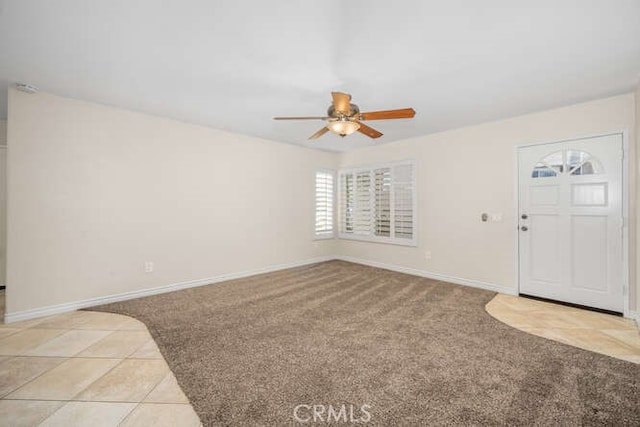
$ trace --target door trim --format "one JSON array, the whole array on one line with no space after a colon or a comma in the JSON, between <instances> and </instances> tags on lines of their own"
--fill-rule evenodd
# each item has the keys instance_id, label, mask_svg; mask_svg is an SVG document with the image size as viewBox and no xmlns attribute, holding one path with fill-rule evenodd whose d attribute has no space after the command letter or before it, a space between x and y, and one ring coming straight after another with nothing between
<instances>
[{"instance_id":1,"label":"door trim","mask_svg":"<svg viewBox=\"0 0 640 427\"><path fill-rule=\"evenodd\" d=\"M629 254L629 152L628 129L624 129L607 132L589 134L568 138L556 140L517 144L514 151L515 171L515 191L516 197L514 211L515 249L515 281L517 294L520 294L520 241L519 224L520 198L519 179L520 173L518 160L520 149L526 147L555 144L559 143L576 141L612 135L622 135L622 141L622 219L623 223L622 232L622 270L623 316L626 318L631 318L630 299L630 292L629 285L630 283Z\"/></svg>"}]
</instances>

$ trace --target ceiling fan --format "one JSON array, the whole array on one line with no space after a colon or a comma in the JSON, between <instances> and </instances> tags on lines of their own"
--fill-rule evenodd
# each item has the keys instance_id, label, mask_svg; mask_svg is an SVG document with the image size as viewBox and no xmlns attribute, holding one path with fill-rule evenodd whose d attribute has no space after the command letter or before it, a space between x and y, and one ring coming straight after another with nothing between
<instances>
[{"instance_id":1,"label":"ceiling fan","mask_svg":"<svg viewBox=\"0 0 640 427\"><path fill-rule=\"evenodd\" d=\"M333 104L327 109L327 116L309 117L275 117L274 120L322 120L327 121L327 125L309 137L310 140L315 139L330 131L343 137L357 131L372 138L378 138L384 134L362 123L363 120L381 120L390 119L413 118L415 115L413 108L368 112L360 112L359 107L351 102L351 95L340 92L332 92Z\"/></svg>"}]
</instances>

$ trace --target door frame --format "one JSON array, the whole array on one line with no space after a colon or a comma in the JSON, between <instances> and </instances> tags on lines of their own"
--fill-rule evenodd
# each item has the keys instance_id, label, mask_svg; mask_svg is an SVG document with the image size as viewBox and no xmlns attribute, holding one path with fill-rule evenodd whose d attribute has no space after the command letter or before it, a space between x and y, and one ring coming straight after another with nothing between
<instances>
[{"instance_id":1,"label":"door frame","mask_svg":"<svg viewBox=\"0 0 640 427\"><path fill-rule=\"evenodd\" d=\"M630 282L629 255L629 198L630 194L629 187L629 153L628 130L623 129L614 131L581 135L574 137L556 140L517 144L514 151L515 163L515 192L516 196L515 205L515 220L514 229L516 230L515 237L515 263L516 267L515 272L516 294L520 295L520 239L519 226L520 196L519 179L520 175L519 164L519 157L520 149L527 147L553 144L576 141L612 135L622 135L622 219L623 223L622 232L622 271L623 315L626 319L631 317L630 302L630 291L629 286Z\"/></svg>"}]
</instances>

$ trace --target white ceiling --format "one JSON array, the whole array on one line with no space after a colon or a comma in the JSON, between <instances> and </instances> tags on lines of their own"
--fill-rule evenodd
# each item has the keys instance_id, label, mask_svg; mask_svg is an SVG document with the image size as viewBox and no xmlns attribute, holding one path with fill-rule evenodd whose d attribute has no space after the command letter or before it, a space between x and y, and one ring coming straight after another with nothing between
<instances>
[{"instance_id":1,"label":"white ceiling","mask_svg":"<svg viewBox=\"0 0 640 427\"><path fill-rule=\"evenodd\" d=\"M0 0L0 95L4 102L0 117L6 117L6 86L20 81L38 86L43 91L269 139L331 150L344 150L402 139L632 91L640 72L640 0L540 0L532 1L494 0L405 1L355 0L344 1L256 0L107 0ZM283 115L324 115L333 89L348 92L363 111L412 107L417 111L415 119L367 122L386 135L375 141L357 133L343 139L330 133L311 143L305 139L323 126L322 122L275 122L271 117Z\"/></svg>"}]
</instances>

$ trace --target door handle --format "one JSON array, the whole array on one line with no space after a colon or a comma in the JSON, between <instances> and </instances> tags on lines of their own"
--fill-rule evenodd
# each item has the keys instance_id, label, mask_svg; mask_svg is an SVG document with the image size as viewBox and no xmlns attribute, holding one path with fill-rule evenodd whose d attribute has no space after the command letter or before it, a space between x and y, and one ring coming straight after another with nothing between
<instances>
[{"instance_id":1,"label":"door handle","mask_svg":"<svg viewBox=\"0 0 640 427\"><path fill-rule=\"evenodd\" d=\"M522 226L520 229L523 231L527 231L528 229L528 227L526 226Z\"/></svg>"},{"instance_id":2,"label":"door handle","mask_svg":"<svg viewBox=\"0 0 640 427\"><path fill-rule=\"evenodd\" d=\"M522 214L521 217L523 219L527 219L528 217L528 215L526 214Z\"/></svg>"}]
</instances>

